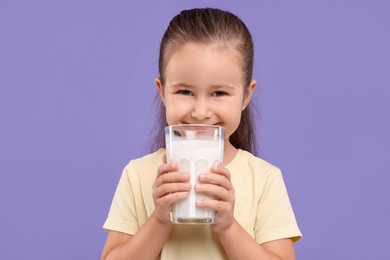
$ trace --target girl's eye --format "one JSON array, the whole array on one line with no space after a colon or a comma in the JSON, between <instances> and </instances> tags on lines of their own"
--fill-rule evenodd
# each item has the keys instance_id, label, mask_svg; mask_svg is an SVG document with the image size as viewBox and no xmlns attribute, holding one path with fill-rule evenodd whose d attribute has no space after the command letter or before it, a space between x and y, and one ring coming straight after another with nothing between
<instances>
[{"instance_id":1,"label":"girl's eye","mask_svg":"<svg viewBox=\"0 0 390 260\"><path fill-rule=\"evenodd\" d=\"M177 94L188 96L189 96L193 95L191 91L187 90L181 90L177 91Z\"/></svg>"},{"instance_id":2,"label":"girl's eye","mask_svg":"<svg viewBox=\"0 0 390 260\"><path fill-rule=\"evenodd\" d=\"M228 94L226 92L222 91L216 91L212 93L212 96L215 97L225 96Z\"/></svg>"}]
</instances>

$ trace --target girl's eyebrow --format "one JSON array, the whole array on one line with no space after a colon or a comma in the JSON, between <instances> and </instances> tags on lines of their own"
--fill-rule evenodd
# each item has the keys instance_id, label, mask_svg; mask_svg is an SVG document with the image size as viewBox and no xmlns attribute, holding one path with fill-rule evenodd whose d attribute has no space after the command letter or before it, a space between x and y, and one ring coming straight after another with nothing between
<instances>
[{"instance_id":1,"label":"girl's eyebrow","mask_svg":"<svg viewBox=\"0 0 390 260\"><path fill-rule=\"evenodd\" d=\"M236 86L230 84L224 83L220 84L214 84L209 86L210 88L215 89L219 88L232 89L236 89ZM184 87L187 88L194 88L195 86L190 84L179 82L171 84L171 87L176 88Z\"/></svg>"},{"instance_id":2,"label":"girl's eyebrow","mask_svg":"<svg viewBox=\"0 0 390 260\"><path fill-rule=\"evenodd\" d=\"M233 85L228 84L224 83L226 84L218 84L212 85L209 87L214 88L218 88L231 89L235 89L237 88Z\"/></svg>"},{"instance_id":3,"label":"girl's eyebrow","mask_svg":"<svg viewBox=\"0 0 390 260\"><path fill-rule=\"evenodd\" d=\"M174 83L170 86L176 88L183 87L190 88L195 86L186 83L178 82L176 83Z\"/></svg>"}]
</instances>

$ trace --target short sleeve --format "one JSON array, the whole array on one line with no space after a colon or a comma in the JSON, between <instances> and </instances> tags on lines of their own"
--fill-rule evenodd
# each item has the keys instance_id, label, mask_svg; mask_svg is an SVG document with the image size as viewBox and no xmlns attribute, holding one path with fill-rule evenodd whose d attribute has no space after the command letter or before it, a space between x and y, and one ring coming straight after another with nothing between
<instances>
[{"instance_id":1,"label":"short sleeve","mask_svg":"<svg viewBox=\"0 0 390 260\"><path fill-rule=\"evenodd\" d=\"M260 198L257 213L255 227L255 238L258 243L263 243L274 240L286 238L291 238L295 241L298 241L302 236L302 235L297 225L294 214L282 176L281 171L277 168L271 168L267 174L263 192Z\"/></svg>"},{"instance_id":2,"label":"short sleeve","mask_svg":"<svg viewBox=\"0 0 390 260\"><path fill-rule=\"evenodd\" d=\"M103 226L104 230L110 230L117 231L133 235L137 232L139 226L137 221L136 208L135 201L130 179L131 175L131 161L130 164L124 169L120 179L115 193L113 199L108 216Z\"/></svg>"}]
</instances>

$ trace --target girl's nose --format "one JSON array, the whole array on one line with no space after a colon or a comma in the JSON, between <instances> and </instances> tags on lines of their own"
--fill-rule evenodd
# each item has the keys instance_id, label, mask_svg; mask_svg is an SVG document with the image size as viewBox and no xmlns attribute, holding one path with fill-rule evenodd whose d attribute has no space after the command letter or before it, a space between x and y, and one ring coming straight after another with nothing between
<instances>
[{"instance_id":1,"label":"girl's nose","mask_svg":"<svg viewBox=\"0 0 390 260\"><path fill-rule=\"evenodd\" d=\"M204 100L198 100L195 105L191 113L191 116L199 120L203 120L211 117L211 113L212 114L207 105L207 102Z\"/></svg>"}]
</instances>

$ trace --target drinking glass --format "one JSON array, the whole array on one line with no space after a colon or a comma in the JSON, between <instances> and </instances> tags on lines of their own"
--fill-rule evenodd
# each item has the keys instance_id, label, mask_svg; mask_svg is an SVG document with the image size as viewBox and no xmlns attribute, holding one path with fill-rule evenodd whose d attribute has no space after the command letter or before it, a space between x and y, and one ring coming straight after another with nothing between
<instances>
[{"instance_id":1,"label":"drinking glass","mask_svg":"<svg viewBox=\"0 0 390 260\"><path fill-rule=\"evenodd\" d=\"M168 162L174 162L178 163L178 172L189 173L191 177L190 180L192 187L187 198L174 204L171 211L171 219L173 223L180 224L211 224L216 222L216 214L215 210L208 208L201 208L196 206L196 200L202 200L211 199L210 196L200 193L195 192L194 187L198 180L200 174L210 172L213 165L219 165L223 162L224 142L224 127L213 125L186 124L184 125L173 125L165 128L166 152Z\"/></svg>"}]
</instances>

